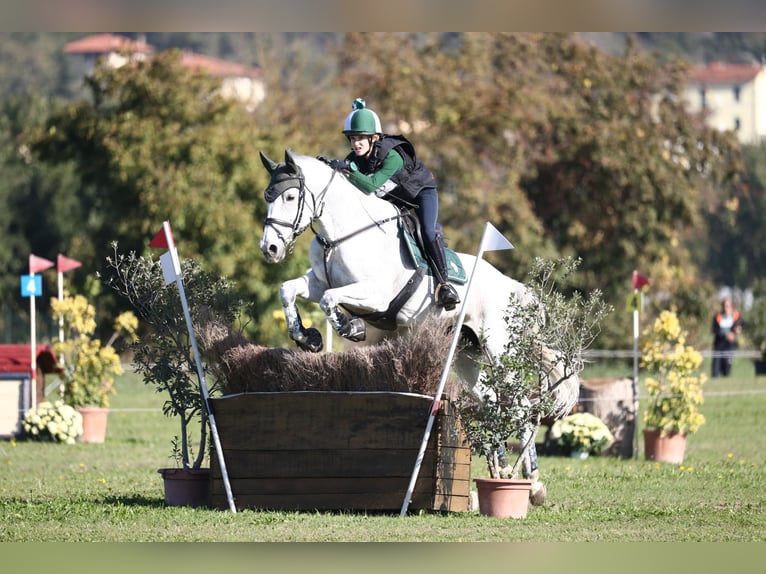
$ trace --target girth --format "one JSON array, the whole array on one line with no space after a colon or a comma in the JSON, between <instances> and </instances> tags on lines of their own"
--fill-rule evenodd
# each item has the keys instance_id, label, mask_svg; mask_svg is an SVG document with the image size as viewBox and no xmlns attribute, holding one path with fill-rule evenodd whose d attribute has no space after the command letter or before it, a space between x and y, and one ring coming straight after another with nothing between
<instances>
[{"instance_id":1,"label":"girth","mask_svg":"<svg viewBox=\"0 0 766 574\"><path fill-rule=\"evenodd\" d=\"M376 327L383 330L395 330L397 327L396 316L403 306L414 293L421 283L426 271L425 267L418 267L413 273L400 291L390 302L388 308L384 311L358 315L357 316L372 324Z\"/></svg>"}]
</instances>

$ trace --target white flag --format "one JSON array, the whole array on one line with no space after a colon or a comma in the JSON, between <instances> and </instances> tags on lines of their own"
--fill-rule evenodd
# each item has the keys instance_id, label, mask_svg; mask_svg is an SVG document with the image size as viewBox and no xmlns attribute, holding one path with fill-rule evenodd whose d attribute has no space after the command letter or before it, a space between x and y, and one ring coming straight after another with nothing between
<instances>
[{"instance_id":1,"label":"white flag","mask_svg":"<svg viewBox=\"0 0 766 574\"><path fill-rule=\"evenodd\" d=\"M515 248L491 223L487 222L485 228L482 240L480 251L490 251L511 249Z\"/></svg>"},{"instance_id":2,"label":"white flag","mask_svg":"<svg viewBox=\"0 0 766 574\"><path fill-rule=\"evenodd\" d=\"M170 284L176 281L177 277L181 274L176 269L172 252L171 251L167 251L160 256L160 261L164 280L166 285Z\"/></svg>"}]
</instances>

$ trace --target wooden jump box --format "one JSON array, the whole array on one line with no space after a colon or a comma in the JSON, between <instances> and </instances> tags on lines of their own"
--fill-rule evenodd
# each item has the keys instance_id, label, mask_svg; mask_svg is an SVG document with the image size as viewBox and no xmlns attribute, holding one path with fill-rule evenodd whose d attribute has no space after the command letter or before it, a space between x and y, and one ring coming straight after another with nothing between
<instances>
[{"instance_id":1,"label":"wooden jump box","mask_svg":"<svg viewBox=\"0 0 766 574\"><path fill-rule=\"evenodd\" d=\"M239 509L303 510L356 510L401 511L425 432L433 399L424 395L389 392L291 391L235 394L211 400L235 506ZM436 416L408 509L457 512L468 510L470 485L470 448L459 426L453 403L443 400ZM213 508L229 509L217 455L211 453L210 503Z\"/></svg>"}]
</instances>

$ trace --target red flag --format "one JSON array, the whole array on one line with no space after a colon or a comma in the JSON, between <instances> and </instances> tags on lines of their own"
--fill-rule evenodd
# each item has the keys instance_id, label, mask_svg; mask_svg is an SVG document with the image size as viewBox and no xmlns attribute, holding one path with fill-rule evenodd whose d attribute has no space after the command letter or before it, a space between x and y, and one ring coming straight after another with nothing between
<instances>
[{"instance_id":1,"label":"red flag","mask_svg":"<svg viewBox=\"0 0 766 574\"><path fill-rule=\"evenodd\" d=\"M58 254L57 259L57 271L60 273L66 272L81 267L82 263L76 260L67 257L61 254Z\"/></svg>"},{"instance_id":2,"label":"red flag","mask_svg":"<svg viewBox=\"0 0 766 574\"><path fill-rule=\"evenodd\" d=\"M639 289L644 286L650 284L649 278L640 274L635 270L633 272L632 281L633 289L635 290Z\"/></svg>"},{"instance_id":3,"label":"red flag","mask_svg":"<svg viewBox=\"0 0 766 574\"><path fill-rule=\"evenodd\" d=\"M30 254L29 257L29 274L32 275L45 270L49 268L55 266L53 262L43 258Z\"/></svg>"},{"instance_id":4,"label":"red flag","mask_svg":"<svg viewBox=\"0 0 766 574\"><path fill-rule=\"evenodd\" d=\"M169 221L165 221L162 228L157 232L149 244L149 247L169 249L175 246L173 240ZM167 227L167 233L165 232Z\"/></svg>"},{"instance_id":5,"label":"red flag","mask_svg":"<svg viewBox=\"0 0 766 574\"><path fill-rule=\"evenodd\" d=\"M153 239L149 242L149 247L158 248L162 248L167 249L168 245L167 240L165 236L164 228L161 228L155 235Z\"/></svg>"}]
</instances>

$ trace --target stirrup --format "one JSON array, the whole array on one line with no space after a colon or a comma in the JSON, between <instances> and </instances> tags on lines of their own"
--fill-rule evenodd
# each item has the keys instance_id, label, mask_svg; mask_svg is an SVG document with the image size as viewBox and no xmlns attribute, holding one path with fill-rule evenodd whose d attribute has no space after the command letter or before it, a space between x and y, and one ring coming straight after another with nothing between
<instances>
[{"instance_id":1,"label":"stirrup","mask_svg":"<svg viewBox=\"0 0 766 574\"><path fill-rule=\"evenodd\" d=\"M444 307L448 311L453 310L460 301L459 297L453 286L449 283L440 283L435 287L434 296L436 305Z\"/></svg>"}]
</instances>

